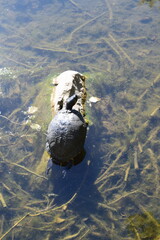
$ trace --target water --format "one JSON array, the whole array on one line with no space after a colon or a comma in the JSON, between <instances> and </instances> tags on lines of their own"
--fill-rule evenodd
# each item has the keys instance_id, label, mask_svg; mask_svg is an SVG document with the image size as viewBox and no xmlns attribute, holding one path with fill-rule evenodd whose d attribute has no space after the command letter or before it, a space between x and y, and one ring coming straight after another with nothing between
<instances>
[{"instance_id":1,"label":"water","mask_svg":"<svg viewBox=\"0 0 160 240\"><path fill-rule=\"evenodd\" d=\"M159 22L160 6L159 1L142 1L124 0L79 1L63 0L33 1L28 0L20 2L13 0L0 3L1 15L0 20L0 113L0 209L0 233L1 239L47 239L103 239L107 240L124 239L158 239L160 235L159 194L160 189L159 178L160 129L159 96L160 77L159 68L160 47ZM85 145L86 154L83 161L70 169L64 175L64 168L54 165L52 178L46 179L45 173L48 156L44 152L46 128L51 119L50 96L53 87L51 83L54 76L68 69L72 69L83 73L87 76L88 99L92 96L100 98L100 102L86 104L87 119L91 120ZM31 114L27 111L30 106L38 107L38 110Z\"/></svg>"}]
</instances>

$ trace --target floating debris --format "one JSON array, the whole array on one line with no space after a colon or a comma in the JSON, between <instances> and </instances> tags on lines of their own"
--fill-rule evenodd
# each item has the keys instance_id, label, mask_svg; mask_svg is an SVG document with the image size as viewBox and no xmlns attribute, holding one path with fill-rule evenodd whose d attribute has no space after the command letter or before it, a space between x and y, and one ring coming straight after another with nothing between
<instances>
[{"instance_id":1,"label":"floating debris","mask_svg":"<svg viewBox=\"0 0 160 240\"><path fill-rule=\"evenodd\" d=\"M0 76L11 75L12 75L12 71L8 68L4 67L5 68L0 68Z\"/></svg>"},{"instance_id":2,"label":"floating debris","mask_svg":"<svg viewBox=\"0 0 160 240\"><path fill-rule=\"evenodd\" d=\"M99 102L101 99L97 97L92 96L92 97L89 98L88 103L89 101L89 106L92 107L92 104Z\"/></svg>"},{"instance_id":3,"label":"floating debris","mask_svg":"<svg viewBox=\"0 0 160 240\"><path fill-rule=\"evenodd\" d=\"M92 97L89 98L89 102L94 103L96 103L101 100L100 98L92 96Z\"/></svg>"},{"instance_id":4,"label":"floating debris","mask_svg":"<svg viewBox=\"0 0 160 240\"><path fill-rule=\"evenodd\" d=\"M33 123L29 126L34 130L40 131L41 130L41 126L39 124Z\"/></svg>"},{"instance_id":5,"label":"floating debris","mask_svg":"<svg viewBox=\"0 0 160 240\"><path fill-rule=\"evenodd\" d=\"M27 111L26 113L31 115L35 113L38 109L38 107L32 106L30 106Z\"/></svg>"}]
</instances>

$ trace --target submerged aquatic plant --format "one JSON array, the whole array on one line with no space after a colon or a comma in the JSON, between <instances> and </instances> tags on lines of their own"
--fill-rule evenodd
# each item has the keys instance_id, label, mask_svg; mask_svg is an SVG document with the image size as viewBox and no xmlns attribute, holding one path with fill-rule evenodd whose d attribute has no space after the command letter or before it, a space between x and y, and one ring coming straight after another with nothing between
<instances>
[{"instance_id":1,"label":"submerged aquatic plant","mask_svg":"<svg viewBox=\"0 0 160 240\"><path fill-rule=\"evenodd\" d=\"M158 240L160 237L160 224L152 215L152 214L147 211L141 206L143 213L141 214L136 214L133 216L129 217L128 222L129 220L129 224L128 229L133 232L135 237L134 239L139 240L139 239L144 240L148 240L152 239L153 240Z\"/></svg>"},{"instance_id":2,"label":"submerged aquatic plant","mask_svg":"<svg viewBox=\"0 0 160 240\"><path fill-rule=\"evenodd\" d=\"M160 0L141 0L140 3L142 4L146 3L151 7L153 7L157 1L160 1Z\"/></svg>"},{"instance_id":3,"label":"submerged aquatic plant","mask_svg":"<svg viewBox=\"0 0 160 240\"><path fill-rule=\"evenodd\" d=\"M0 223L0 239L47 239L107 239L112 240L127 239L128 233L127 225L131 217L136 236L151 236L158 239L159 226L156 227L156 234L147 227L143 235L132 218L145 222L144 215L151 225L155 227L155 222L148 216L146 212L136 218L135 214L142 204L148 213L152 212L157 220L159 213L159 201L160 181L159 177L160 143L159 139L160 133L159 122L160 118L159 103L160 96L159 51L159 39L158 35L159 13L153 9L147 19L145 18L148 8L137 8L137 2L124 0L111 2L111 0L97 1L54 1L33 1L27 0L18 7L18 2L6 0L1 6L1 21L4 26L0 26L1 34L1 63L0 98L1 103L0 126L0 145L1 149L0 158L0 202L1 206ZM52 76L68 69L72 69L82 72L87 76L88 99L93 96L91 106L87 105L87 117L91 119L86 144L86 159L63 179L61 168L54 170L53 179L46 179L45 172L48 156L44 151L45 145L45 132L51 119L50 96L53 86L50 86ZM32 105L38 108L31 120L31 124L37 124L42 127L39 132L24 123L29 116L23 113ZM75 169L84 165L81 172ZM79 176L80 182L76 181ZM49 78L45 77L50 73ZM25 11L21 10L25 7Z\"/></svg>"}]
</instances>

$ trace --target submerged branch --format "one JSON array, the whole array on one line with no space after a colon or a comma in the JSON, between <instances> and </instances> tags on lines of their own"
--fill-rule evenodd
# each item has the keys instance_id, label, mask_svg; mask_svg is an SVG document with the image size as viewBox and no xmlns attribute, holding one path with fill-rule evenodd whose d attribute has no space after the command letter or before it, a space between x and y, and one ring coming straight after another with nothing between
<instances>
[{"instance_id":1,"label":"submerged branch","mask_svg":"<svg viewBox=\"0 0 160 240\"><path fill-rule=\"evenodd\" d=\"M123 58L120 52L111 44L107 38L102 38L102 40L104 40L109 47L115 52L115 54L119 56L121 60Z\"/></svg>"},{"instance_id":2,"label":"submerged branch","mask_svg":"<svg viewBox=\"0 0 160 240\"><path fill-rule=\"evenodd\" d=\"M44 47L32 46L32 48L40 50L47 51L55 52L64 53L77 54L77 52L71 51L64 49L55 49Z\"/></svg>"},{"instance_id":3,"label":"submerged branch","mask_svg":"<svg viewBox=\"0 0 160 240\"><path fill-rule=\"evenodd\" d=\"M109 37L112 39L115 44L124 55L127 60L133 65L135 64L133 60L131 58L124 50L117 42L115 38L110 34L109 33Z\"/></svg>"},{"instance_id":4,"label":"submerged branch","mask_svg":"<svg viewBox=\"0 0 160 240\"><path fill-rule=\"evenodd\" d=\"M128 118L128 126L130 130L131 128L131 117L130 113L126 110L124 106L123 105L122 110L127 114Z\"/></svg>"},{"instance_id":5,"label":"submerged branch","mask_svg":"<svg viewBox=\"0 0 160 240\"><path fill-rule=\"evenodd\" d=\"M156 194L158 197L159 191L159 181L160 183L159 178L159 169L158 165L157 160L153 151L151 151L153 150L149 148L146 150L148 150L150 158L152 162L152 164L155 170L155 176L154 176L156 187Z\"/></svg>"},{"instance_id":6,"label":"submerged branch","mask_svg":"<svg viewBox=\"0 0 160 240\"><path fill-rule=\"evenodd\" d=\"M112 168L113 168L118 161L122 156L125 151L126 151L127 147L125 147L127 146L123 147L119 154L118 154L116 158L105 172L98 178L97 179L95 182L95 184L97 184L105 179L108 173L111 169Z\"/></svg>"},{"instance_id":7,"label":"submerged branch","mask_svg":"<svg viewBox=\"0 0 160 240\"><path fill-rule=\"evenodd\" d=\"M83 225L79 230L78 232L68 236L64 237L63 240L68 240L73 239L77 237L78 237L78 236L82 231L85 227Z\"/></svg>"},{"instance_id":8,"label":"submerged branch","mask_svg":"<svg viewBox=\"0 0 160 240\"><path fill-rule=\"evenodd\" d=\"M0 240L4 239L4 237L6 237L15 227L27 217L30 215L28 213L24 216L13 225L9 230L0 237Z\"/></svg>"},{"instance_id":9,"label":"submerged branch","mask_svg":"<svg viewBox=\"0 0 160 240\"><path fill-rule=\"evenodd\" d=\"M28 65L13 59L6 57L5 56L6 59L15 63L19 65L21 65L27 68L31 68L32 67Z\"/></svg>"},{"instance_id":10,"label":"submerged branch","mask_svg":"<svg viewBox=\"0 0 160 240\"><path fill-rule=\"evenodd\" d=\"M153 81L153 85L157 83L160 79L160 72L155 78Z\"/></svg>"},{"instance_id":11,"label":"submerged branch","mask_svg":"<svg viewBox=\"0 0 160 240\"><path fill-rule=\"evenodd\" d=\"M137 148L135 146L134 157L134 167L136 170L139 169L138 160L138 155Z\"/></svg>"},{"instance_id":12,"label":"submerged branch","mask_svg":"<svg viewBox=\"0 0 160 240\"><path fill-rule=\"evenodd\" d=\"M15 122L11 120L7 117L1 114L0 113L0 117L5 119L9 121L14 124L19 125L23 125L24 127L25 123L21 123L23 124Z\"/></svg>"},{"instance_id":13,"label":"submerged branch","mask_svg":"<svg viewBox=\"0 0 160 240\"><path fill-rule=\"evenodd\" d=\"M4 163L12 165L20 168L38 177L42 178L46 180L47 180L49 179L44 176L38 174L29 169L24 166L21 165L17 163L11 162L3 157L3 161ZM1 152L1 156L4 156L2 154Z\"/></svg>"},{"instance_id":14,"label":"submerged branch","mask_svg":"<svg viewBox=\"0 0 160 240\"><path fill-rule=\"evenodd\" d=\"M116 203L124 198L125 198L131 195L139 192L138 190L134 190L134 191L129 192L121 196L110 202L108 202L108 205L111 205Z\"/></svg>"},{"instance_id":15,"label":"submerged branch","mask_svg":"<svg viewBox=\"0 0 160 240\"><path fill-rule=\"evenodd\" d=\"M2 193L0 193L0 201L2 205L4 208L8 206L7 205L5 201Z\"/></svg>"},{"instance_id":16,"label":"submerged branch","mask_svg":"<svg viewBox=\"0 0 160 240\"><path fill-rule=\"evenodd\" d=\"M129 165L126 170L125 173L124 181L127 182L129 174L130 169L130 165Z\"/></svg>"},{"instance_id":17,"label":"submerged branch","mask_svg":"<svg viewBox=\"0 0 160 240\"><path fill-rule=\"evenodd\" d=\"M119 40L118 42L132 41L134 41L146 39L148 38L144 36L142 36L140 37L127 38Z\"/></svg>"},{"instance_id":18,"label":"submerged branch","mask_svg":"<svg viewBox=\"0 0 160 240\"><path fill-rule=\"evenodd\" d=\"M71 4L81 11L83 12L85 9L82 9L76 2L72 0L68 0ZM89 13L85 11L85 14L89 16L90 17L92 17Z\"/></svg>"},{"instance_id":19,"label":"submerged branch","mask_svg":"<svg viewBox=\"0 0 160 240\"><path fill-rule=\"evenodd\" d=\"M74 34L87 25L93 22L105 14L106 14L104 11L103 13L99 15L94 18L92 18L92 19L85 22L73 30L66 41L64 42L68 42L72 40Z\"/></svg>"},{"instance_id":20,"label":"submerged branch","mask_svg":"<svg viewBox=\"0 0 160 240\"><path fill-rule=\"evenodd\" d=\"M113 14L110 2L108 1L110 0L105 0L109 13L109 19L112 20L113 18Z\"/></svg>"}]
</instances>

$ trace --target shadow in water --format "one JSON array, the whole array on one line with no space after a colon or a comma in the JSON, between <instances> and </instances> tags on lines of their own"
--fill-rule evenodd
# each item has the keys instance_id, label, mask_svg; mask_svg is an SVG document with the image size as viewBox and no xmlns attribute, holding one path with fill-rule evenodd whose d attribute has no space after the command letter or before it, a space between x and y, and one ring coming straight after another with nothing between
<instances>
[{"instance_id":1,"label":"shadow in water","mask_svg":"<svg viewBox=\"0 0 160 240\"><path fill-rule=\"evenodd\" d=\"M65 203L73 197L75 193L77 193L76 197L72 203L71 207L75 209L76 213L77 211L79 215L85 215L85 217L96 209L97 205L97 202L101 201L100 195L94 183L98 173L97 165L98 153L92 145L92 140L95 136L94 135L94 130L92 126L88 133L85 145L86 152L84 151L83 153L75 163L75 165L68 169L66 167L54 164L52 170L50 177L50 181L49 194L55 196L55 200L54 202L57 206Z\"/></svg>"}]
</instances>

